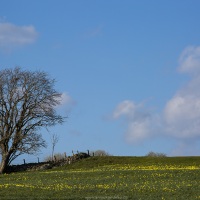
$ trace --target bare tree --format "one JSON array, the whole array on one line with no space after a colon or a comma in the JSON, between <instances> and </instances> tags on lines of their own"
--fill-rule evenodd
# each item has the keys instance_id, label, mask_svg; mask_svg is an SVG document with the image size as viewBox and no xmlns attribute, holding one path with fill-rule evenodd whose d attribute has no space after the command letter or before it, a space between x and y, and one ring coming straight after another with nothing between
<instances>
[{"instance_id":1,"label":"bare tree","mask_svg":"<svg viewBox=\"0 0 200 200\"><path fill-rule=\"evenodd\" d=\"M1 158L0 169L0 173L4 172L9 164L17 157L22 154L34 154L42 147L46 147L46 142L42 139L42 135L38 131L43 127L55 126L58 123L63 123L64 118L56 113L55 107L61 103L61 94L54 89L55 80L50 78L45 72L38 71L34 72L22 70L19 66L14 69L6 69L0 71L0 152Z\"/></svg>"},{"instance_id":2,"label":"bare tree","mask_svg":"<svg viewBox=\"0 0 200 200\"><path fill-rule=\"evenodd\" d=\"M59 137L57 134L53 133L51 137L52 150L52 154L51 158L52 156L52 162L54 158L54 153L55 145L58 143Z\"/></svg>"}]
</instances>

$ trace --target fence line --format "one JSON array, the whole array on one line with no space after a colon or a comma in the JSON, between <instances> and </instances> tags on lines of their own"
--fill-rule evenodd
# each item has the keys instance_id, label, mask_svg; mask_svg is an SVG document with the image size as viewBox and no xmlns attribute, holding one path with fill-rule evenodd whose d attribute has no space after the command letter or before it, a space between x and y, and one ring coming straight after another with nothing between
<instances>
[{"instance_id":1,"label":"fence line","mask_svg":"<svg viewBox=\"0 0 200 200\"><path fill-rule=\"evenodd\" d=\"M37 156L34 158L24 158L21 156L22 158L21 159L17 159L13 160L14 161L10 164L13 165L18 165L32 163L37 163L44 162L44 159L46 158L41 159L41 157ZM78 150L76 151L72 150L69 154L69 152L59 153L55 153L54 155L58 154L63 155L63 158L67 158L72 157L79 154L80 153L85 153L89 155L90 153L90 152L88 149L87 152L82 152L84 151L79 152ZM50 155L49 155L50 157L52 156ZM56 161L56 158L55 159Z\"/></svg>"}]
</instances>

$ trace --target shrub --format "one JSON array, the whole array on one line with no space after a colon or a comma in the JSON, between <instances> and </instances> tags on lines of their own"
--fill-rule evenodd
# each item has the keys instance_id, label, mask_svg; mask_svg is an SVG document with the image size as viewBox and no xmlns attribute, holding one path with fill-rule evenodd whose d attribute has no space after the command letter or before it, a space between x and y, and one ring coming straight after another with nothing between
<instances>
[{"instance_id":1,"label":"shrub","mask_svg":"<svg viewBox=\"0 0 200 200\"><path fill-rule=\"evenodd\" d=\"M97 150L90 153L91 157L92 156L94 155L95 156L110 156L110 154L104 150Z\"/></svg>"},{"instance_id":2,"label":"shrub","mask_svg":"<svg viewBox=\"0 0 200 200\"><path fill-rule=\"evenodd\" d=\"M150 157L167 157L167 155L163 153L158 153L151 151L145 156Z\"/></svg>"},{"instance_id":3,"label":"shrub","mask_svg":"<svg viewBox=\"0 0 200 200\"><path fill-rule=\"evenodd\" d=\"M55 156L54 157L53 160L51 155L50 157L50 155L44 158L44 162L57 161L55 162L60 161L65 159L65 154L57 153L53 155Z\"/></svg>"}]
</instances>

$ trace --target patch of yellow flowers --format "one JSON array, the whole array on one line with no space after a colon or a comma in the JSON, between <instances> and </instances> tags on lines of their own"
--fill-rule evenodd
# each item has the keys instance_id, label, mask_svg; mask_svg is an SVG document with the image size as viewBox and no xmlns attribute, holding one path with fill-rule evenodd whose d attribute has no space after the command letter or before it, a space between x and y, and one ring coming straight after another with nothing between
<instances>
[{"instance_id":1,"label":"patch of yellow flowers","mask_svg":"<svg viewBox=\"0 0 200 200\"><path fill-rule=\"evenodd\" d=\"M179 187L186 186L189 188L193 186L191 182L184 181L175 183L171 181L167 178L173 178L175 175L172 173L167 173L173 170L182 171L199 170L200 167L196 166L179 166L171 165L159 166L155 165L147 166L137 166L129 164L120 164L116 165L112 165L104 166L92 169L87 169L55 171L51 171L37 172L43 175L55 175L55 180L51 180L51 182L41 180L31 185L28 179L26 173L23 173L21 177L19 177L15 183L10 180L6 183L0 184L0 189L13 188L13 187L18 188L36 189L45 190L63 191L64 190L105 190L103 191L112 190L130 190L133 192L139 192L150 191L154 193L158 190L158 187L162 188L162 191L168 193L168 192L172 193L176 191ZM79 182L79 174L90 173L88 177L95 172L104 172L99 174L102 176L94 176L92 181L83 181L82 178ZM135 173L135 175L131 175L130 171L147 171L152 170L152 173L144 173L143 175ZM141 180L140 182L134 181L135 177L137 180ZM196 182L200 183L197 178ZM166 170L166 173L161 171ZM173 186L176 185L176 187Z\"/></svg>"}]
</instances>

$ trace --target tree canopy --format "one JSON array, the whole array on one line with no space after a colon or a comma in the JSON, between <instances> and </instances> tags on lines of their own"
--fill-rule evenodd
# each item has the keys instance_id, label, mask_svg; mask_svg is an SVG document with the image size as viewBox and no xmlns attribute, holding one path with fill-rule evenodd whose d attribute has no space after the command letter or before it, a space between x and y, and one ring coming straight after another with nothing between
<instances>
[{"instance_id":1,"label":"tree canopy","mask_svg":"<svg viewBox=\"0 0 200 200\"><path fill-rule=\"evenodd\" d=\"M12 69L5 69L0 71L0 154L1 156L0 173L3 173L8 165L17 157L22 154L33 154L38 151L41 147L45 147L46 143L39 131L42 127L46 127L53 126L64 121L64 117L56 113L56 106L60 104L62 94L54 90L55 80L50 78L47 73L39 71L32 72L32 71L23 70L19 67Z\"/></svg>"}]
</instances>

